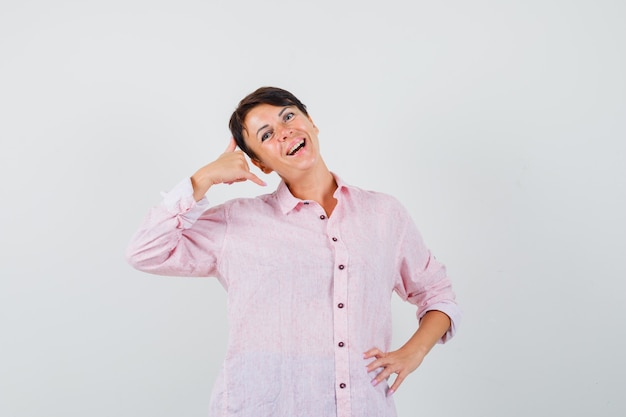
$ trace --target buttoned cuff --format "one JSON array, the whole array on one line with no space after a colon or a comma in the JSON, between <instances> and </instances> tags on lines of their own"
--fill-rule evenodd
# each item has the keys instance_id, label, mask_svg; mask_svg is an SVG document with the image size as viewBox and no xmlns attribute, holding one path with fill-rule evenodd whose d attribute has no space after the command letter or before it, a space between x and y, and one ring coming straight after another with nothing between
<instances>
[{"instance_id":1,"label":"buttoned cuff","mask_svg":"<svg viewBox=\"0 0 626 417\"><path fill-rule=\"evenodd\" d=\"M167 211L174 215L178 216L182 221L183 228L189 228L199 218L201 214L209 208L209 203L205 195L201 200L196 202L193 196L194 191L190 178L186 178L180 182L171 190L167 193L163 192L161 194L163 198L162 204Z\"/></svg>"}]
</instances>

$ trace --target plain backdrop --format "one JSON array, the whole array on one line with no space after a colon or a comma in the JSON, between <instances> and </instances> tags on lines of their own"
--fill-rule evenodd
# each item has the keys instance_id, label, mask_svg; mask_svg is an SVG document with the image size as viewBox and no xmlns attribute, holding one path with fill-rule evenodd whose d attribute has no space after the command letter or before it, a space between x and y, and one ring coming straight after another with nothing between
<instances>
[{"instance_id":1,"label":"plain backdrop","mask_svg":"<svg viewBox=\"0 0 626 417\"><path fill-rule=\"evenodd\" d=\"M626 416L625 306L626 255L626 2L605 0L417 1L283 1L3 0L0 6L0 417L206 416L211 388L224 356L227 331L224 291L215 279L156 277L133 270L124 260L124 249L149 207L161 201L158 195L218 156L228 144L227 120L240 98L262 85L273 85L289 89L305 103L320 131L321 150L329 167L353 185L393 194L407 206L431 250L446 264L465 316L456 338L433 351L395 394L399 416ZM394 298L394 347L399 347L415 330L414 308ZM267 190L252 184L215 187L208 198L213 202L272 191L279 179L270 175Z\"/></svg>"}]
</instances>

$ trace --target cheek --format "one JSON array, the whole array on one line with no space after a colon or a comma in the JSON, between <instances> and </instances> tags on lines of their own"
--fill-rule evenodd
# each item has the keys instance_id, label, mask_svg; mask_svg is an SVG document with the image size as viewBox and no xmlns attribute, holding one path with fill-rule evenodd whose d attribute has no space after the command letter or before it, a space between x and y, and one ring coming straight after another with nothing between
<instances>
[{"instance_id":1,"label":"cheek","mask_svg":"<svg viewBox=\"0 0 626 417\"><path fill-rule=\"evenodd\" d=\"M258 147L256 154L262 161L269 161L278 157L281 152L281 148L280 143L271 138L269 141L262 144Z\"/></svg>"}]
</instances>

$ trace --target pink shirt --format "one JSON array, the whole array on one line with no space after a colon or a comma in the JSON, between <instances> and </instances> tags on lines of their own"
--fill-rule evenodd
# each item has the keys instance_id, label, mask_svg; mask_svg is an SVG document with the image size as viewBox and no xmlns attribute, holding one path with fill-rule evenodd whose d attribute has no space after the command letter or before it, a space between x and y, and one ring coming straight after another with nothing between
<instances>
[{"instance_id":1,"label":"pink shirt","mask_svg":"<svg viewBox=\"0 0 626 417\"><path fill-rule=\"evenodd\" d=\"M374 346L386 352L390 349L392 325L390 297L394 291L403 299L416 305L418 319L430 310L443 311L452 319L452 326L441 342L453 336L460 315L444 266L431 255L405 209L392 197L347 185L337 177L338 188L334 195L338 202L330 218L316 202L298 200L282 182L275 192L254 198L238 199L210 208L206 199L195 203L188 178L166 195L162 204L152 209L128 246L127 259L137 269L156 274L186 276L215 276L228 292L229 337L225 361L211 396L210 415L216 417L387 417L396 415L392 397L386 395L389 386L383 382L374 388L370 382L377 372L367 373L363 353Z\"/></svg>"}]
</instances>

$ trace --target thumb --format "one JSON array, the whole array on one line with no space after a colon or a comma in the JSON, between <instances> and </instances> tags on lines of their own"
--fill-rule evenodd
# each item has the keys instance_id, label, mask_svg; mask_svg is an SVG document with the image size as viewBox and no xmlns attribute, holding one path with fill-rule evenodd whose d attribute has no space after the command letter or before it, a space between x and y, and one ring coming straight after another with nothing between
<instances>
[{"instance_id":1,"label":"thumb","mask_svg":"<svg viewBox=\"0 0 626 417\"><path fill-rule=\"evenodd\" d=\"M231 137L230 141L224 153L227 153L234 152L237 146L237 144L234 138L235 137Z\"/></svg>"}]
</instances>

